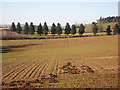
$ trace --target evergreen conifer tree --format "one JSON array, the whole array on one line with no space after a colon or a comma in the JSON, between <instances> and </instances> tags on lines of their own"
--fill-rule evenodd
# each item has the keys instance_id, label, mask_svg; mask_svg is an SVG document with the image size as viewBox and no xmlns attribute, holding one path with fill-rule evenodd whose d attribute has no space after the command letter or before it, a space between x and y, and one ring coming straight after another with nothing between
<instances>
[{"instance_id":1,"label":"evergreen conifer tree","mask_svg":"<svg viewBox=\"0 0 120 90\"><path fill-rule=\"evenodd\" d=\"M51 29L51 34L55 35L56 33L56 26L53 22Z\"/></svg>"},{"instance_id":2,"label":"evergreen conifer tree","mask_svg":"<svg viewBox=\"0 0 120 90\"><path fill-rule=\"evenodd\" d=\"M41 23L40 23L37 30L37 33L41 36L42 33L43 35L43 31Z\"/></svg>"},{"instance_id":3,"label":"evergreen conifer tree","mask_svg":"<svg viewBox=\"0 0 120 90\"><path fill-rule=\"evenodd\" d=\"M14 23L13 21L10 29L12 31L16 31L16 28Z\"/></svg>"},{"instance_id":4,"label":"evergreen conifer tree","mask_svg":"<svg viewBox=\"0 0 120 90\"><path fill-rule=\"evenodd\" d=\"M29 30L29 26L27 22L26 21L24 28L24 34L27 34L28 36Z\"/></svg>"},{"instance_id":5,"label":"evergreen conifer tree","mask_svg":"<svg viewBox=\"0 0 120 90\"><path fill-rule=\"evenodd\" d=\"M119 35L120 33L120 24L117 26L119 27L118 32Z\"/></svg>"},{"instance_id":6,"label":"evergreen conifer tree","mask_svg":"<svg viewBox=\"0 0 120 90\"><path fill-rule=\"evenodd\" d=\"M29 29L29 32L32 36L34 34L35 30L33 23L31 21Z\"/></svg>"},{"instance_id":7,"label":"evergreen conifer tree","mask_svg":"<svg viewBox=\"0 0 120 90\"><path fill-rule=\"evenodd\" d=\"M117 25L116 23L113 29L113 33L114 35L118 33L119 29L118 23Z\"/></svg>"},{"instance_id":8,"label":"evergreen conifer tree","mask_svg":"<svg viewBox=\"0 0 120 90\"><path fill-rule=\"evenodd\" d=\"M48 27L46 22L45 21L43 28L43 34L48 35Z\"/></svg>"},{"instance_id":9,"label":"evergreen conifer tree","mask_svg":"<svg viewBox=\"0 0 120 90\"><path fill-rule=\"evenodd\" d=\"M111 35L111 31L110 26L109 24L106 30L107 34L107 35Z\"/></svg>"},{"instance_id":10,"label":"evergreen conifer tree","mask_svg":"<svg viewBox=\"0 0 120 90\"><path fill-rule=\"evenodd\" d=\"M58 35L62 34L62 29L60 24L58 23L56 28L56 32Z\"/></svg>"},{"instance_id":11,"label":"evergreen conifer tree","mask_svg":"<svg viewBox=\"0 0 120 90\"><path fill-rule=\"evenodd\" d=\"M74 35L75 33L76 35L76 27L77 26L73 25L72 26L70 33Z\"/></svg>"},{"instance_id":12,"label":"evergreen conifer tree","mask_svg":"<svg viewBox=\"0 0 120 90\"><path fill-rule=\"evenodd\" d=\"M22 30L22 29L19 22L18 22L16 30L17 33L20 34Z\"/></svg>"},{"instance_id":13,"label":"evergreen conifer tree","mask_svg":"<svg viewBox=\"0 0 120 90\"><path fill-rule=\"evenodd\" d=\"M92 25L92 30L94 35L96 35L96 34L98 30L98 28L95 22L93 22Z\"/></svg>"},{"instance_id":14,"label":"evergreen conifer tree","mask_svg":"<svg viewBox=\"0 0 120 90\"><path fill-rule=\"evenodd\" d=\"M85 28L83 24L81 24L79 28L79 29L78 33L81 34L81 37L84 32L85 32Z\"/></svg>"},{"instance_id":15,"label":"evergreen conifer tree","mask_svg":"<svg viewBox=\"0 0 120 90\"><path fill-rule=\"evenodd\" d=\"M69 35L70 33L70 26L68 22L65 27L65 34Z\"/></svg>"}]
</instances>

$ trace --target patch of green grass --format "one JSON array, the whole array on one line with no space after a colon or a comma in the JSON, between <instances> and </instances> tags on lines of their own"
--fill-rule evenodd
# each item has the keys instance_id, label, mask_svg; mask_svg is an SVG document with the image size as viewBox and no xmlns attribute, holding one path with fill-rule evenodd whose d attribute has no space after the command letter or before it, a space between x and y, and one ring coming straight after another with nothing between
<instances>
[{"instance_id":1,"label":"patch of green grass","mask_svg":"<svg viewBox=\"0 0 120 90\"><path fill-rule=\"evenodd\" d=\"M110 25L112 29L116 23L114 22L111 23L97 23L98 28L102 25L103 30L106 30L107 26ZM88 32L92 32L91 27L92 29L92 24L87 25L85 27L85 31Z\"/></svg>"}]
</instances>

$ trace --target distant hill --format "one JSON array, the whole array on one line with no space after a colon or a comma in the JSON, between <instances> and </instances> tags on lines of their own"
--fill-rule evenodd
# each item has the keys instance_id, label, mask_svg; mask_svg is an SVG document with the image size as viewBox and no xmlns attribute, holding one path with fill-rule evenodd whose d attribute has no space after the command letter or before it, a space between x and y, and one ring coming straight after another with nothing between
<instances>
[{"instance_id":1,"label":"distant hill","mask_svg":"<svg viewBox=\"0 0 120 90\"><path fill-rule=\"evenodd\" d=\"M97 20L97 22L104 23L105 23L118 22L120 21L120 16L114 16L110 17L110 16L105 18L99 17L101 18Z\"/></svg>"},{"instance_id":2,"label":"distant hill","mask_svg":"<svg viewBox=\"0 0 120 90\"><path fill-rule=\"evenodd\" d=\"M101 27L102 28L104 32L109 24L111 26L111 30L117 22L112 22L110 23L97 23L98 29L99 32ZM85 25L86 28L85 29L86 32L92 32L91 27L92 29L92 24L88 24L90 25Z\"/></svg>"}]
</instances>

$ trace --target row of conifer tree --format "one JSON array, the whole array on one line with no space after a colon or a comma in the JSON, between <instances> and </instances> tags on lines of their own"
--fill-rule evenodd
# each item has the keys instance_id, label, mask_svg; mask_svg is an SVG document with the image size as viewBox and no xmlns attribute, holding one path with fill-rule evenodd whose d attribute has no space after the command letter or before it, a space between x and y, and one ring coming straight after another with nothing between
<instances>
[{"instance_id":1,"label":"row of conifer tree","mask_svg":"<svg viewBox=\"0 0 120 90\"><path fill-rule=\"evenodd\" d=\"M23 33L28 35L29 34L33 35L34 33L35 35L35 31L40 35L41 37L42 34L47 35L48 35L49 30L46 21L42 27L41 22L38 27L37 25L37 30L34 29L36 28L35 27L31 21L30 25L29 26L27 22L26 22L23 28L21 26L19 22L18 23L16 27L14 23L15 22L13 22L10 29L12 31L14 31L20 34L23 30ZM63 33L63 30L60 23L57 24L57 26L53 23L51 27L50 33L54 35L57 34L59 35ZM73 35L77 33L76 27L73 23L72 27L70 27L69 23L67 23L64 30L64 34L69 35L69 34L73 34ZM92 28L93 34L96 34L98 32L98 28L96 23L94 21L92 24ZM81 36L84 32L85 34L85 27L81 22L81 26L80 24L78 32ZM113 34L115 34L120 33L120 25L116 24L115 25L113 29L115 30L113 30ZM111 29L109 24L106 30L107 35L110 35L112 31L111 30Z\"/></svg>"},{"instance_id":2,"label":"row of conifer tree","mask_svg":"<svg viewBox=\"0 0 120 90\"><path fill-rule=\"evenodd\" d=\"M22 26L21 28L19 21L16 28L16 26L15 26L14 22L13 22L10 29L11 31L15 31L20 34L23 30L24 34L29 34L33 35L35 32L35 27L31 21L30 25L29 26L27 22L26 22L22 30ZM37 25L37 29L36 31L41 37L42 34L47 35L48 35L49 30L46 21L42 27L41 22L38 27ZM50 29L51 34L55 35L56 34L60 35L61 34L63 33L63 28L62 28L60 23L57 24L57 26L53 23L51 27L51 31ZM65 30L65 34L69 35L70 34L74 34L72 35L76 34L76 26L74 25L72 25L71 29L69 23L67 23L64 30ZM79 28L79 29L78 33L81 34L83 34L85 32L85 28L83 24L81 24Z\"/></svg>"}]
</instances>

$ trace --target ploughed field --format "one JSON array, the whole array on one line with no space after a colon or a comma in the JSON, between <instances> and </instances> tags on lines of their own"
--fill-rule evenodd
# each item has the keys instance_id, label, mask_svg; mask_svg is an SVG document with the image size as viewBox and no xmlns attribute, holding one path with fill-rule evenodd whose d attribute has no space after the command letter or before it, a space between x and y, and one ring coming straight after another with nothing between
<instances>
[{"instance_id":1,"label":"ploughed field","mask_svg":"<svg viewBox=\"0 0 120 90\"><path fill-rule=\"evenodd\" d=\"M116 88L118 83L118 37L117 35L111 36L89 37L76 38L68 39L55 39L34 40L3 40L2 45L2 80L2 84L3 88L49 88L47 87L54 88L106 88Z\"/></svg>"}]
</instances>

